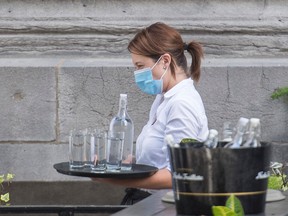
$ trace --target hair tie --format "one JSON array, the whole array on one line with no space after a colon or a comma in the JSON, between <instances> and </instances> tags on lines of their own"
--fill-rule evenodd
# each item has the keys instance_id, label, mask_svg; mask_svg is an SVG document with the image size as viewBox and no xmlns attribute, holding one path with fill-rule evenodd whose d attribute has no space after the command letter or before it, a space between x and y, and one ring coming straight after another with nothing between
<instances>
[{"instance_id":1,"label":"hair tie","mask_svg":"<svg viewBox=\"0 0 288 216\"><path fill-rule=\"evenodd\" d=\"M188 46L185 42L183 45L184 50L188 50Z\"/></svg>"}]
</instances>

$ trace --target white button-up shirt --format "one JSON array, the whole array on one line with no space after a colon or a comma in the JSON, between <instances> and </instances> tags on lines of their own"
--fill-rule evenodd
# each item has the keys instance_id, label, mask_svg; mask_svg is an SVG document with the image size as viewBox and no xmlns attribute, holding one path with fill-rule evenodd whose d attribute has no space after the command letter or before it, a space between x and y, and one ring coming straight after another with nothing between
<instances>
[{"instance_id":1,"label":"white button-up shirt","mask_svg":"<svg viewBox=\"0 0 288 216\"><path fill-rule=\"evenodd\" d=\"M151 107L148 123L143 128L136 142L136 160L138 164L144 164L154 166L160 169L166 168L171 171L168 156L166 143L164 139L167 134L171 134L178 144L183 138L193 138L199 141L204 141L208 135L208 126L207 119L201 97L195 88L192 79L189 78L180 82L166 93L157 95Z\"/></svg>"}]
</instances>

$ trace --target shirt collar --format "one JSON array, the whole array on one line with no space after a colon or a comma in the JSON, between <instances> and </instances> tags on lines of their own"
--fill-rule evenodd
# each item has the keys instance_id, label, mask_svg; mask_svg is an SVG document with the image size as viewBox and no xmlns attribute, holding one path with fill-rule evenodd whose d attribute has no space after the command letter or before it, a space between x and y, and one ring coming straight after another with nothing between
<instances>
[{"instance_id":1,"label":"shirt collar","mask_svg":"<svg viewBox=\"0 0 288 216\"><path fill-rule=\"evenodd\" d=\"M167 92L165 94L164 92L164 97L165 99L168 98L172 97L174 95L180 91L180 89L181 89L188 85L193 85L193 80L190 78L188 78L183 80L177 84Z\"/></svg>"}]
</instances>

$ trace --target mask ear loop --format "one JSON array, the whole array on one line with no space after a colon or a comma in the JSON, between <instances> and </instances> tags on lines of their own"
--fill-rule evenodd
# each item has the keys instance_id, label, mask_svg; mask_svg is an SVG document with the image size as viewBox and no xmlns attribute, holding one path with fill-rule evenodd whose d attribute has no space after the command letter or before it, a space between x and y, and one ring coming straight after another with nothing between
<instances>
[{"instance_id":1,"label":"mask ear loop","mask_svg":"<svg viewBox=\"0 0 288 216\"><path fill-rule=\"evenodd\" d=\"M163 55L162 54L156 62L151 69L152 72L153 69L158 63L162 58Z\"/></svg>"},{"instance_id":2,"label":"mask ear loop","mask_svg":"<svg viewBox=\"0 0 288 216\"><path fill-rule=\"evenodd\" d=\"M165 71L160 78L160 81L162 79L168 70L168 66Z\"/></svg>"}]
</instances>

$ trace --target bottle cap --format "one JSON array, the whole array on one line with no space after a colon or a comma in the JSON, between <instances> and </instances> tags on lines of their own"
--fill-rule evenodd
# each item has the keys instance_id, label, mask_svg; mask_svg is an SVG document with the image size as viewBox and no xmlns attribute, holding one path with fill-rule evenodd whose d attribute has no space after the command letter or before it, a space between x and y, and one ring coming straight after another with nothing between
<instances>
[{"instance_id":1,"label":"bottle cap","mask_svg":"<svg viewBox=\"0 0 288 216\"><path fill-rule=\"evenodd\" d=\"M256 118L251 118L250 120L250 124L254 126L256 126L260 124L260 119Z\"/></svg>"},{"instance_id":2,"label":"bottle cap","mask_svg":"<svg viewBox=\"0 0 288 216\"><path fill-rule=\"evenodd\" d=\"M214 129L210 129L209 134L213 136L213 137L218 135L218 131Z\"/></svg>"},{"instance_id":3,"label":"bottle cap","mask_svg":"<svg viewBox=\"0 0 288 216\"><path fill-rule=\"evenodd\" d=\"M249 121L249 119L242 117L239 119L239 124L242 125L246 125Z\"/></svg>"},{"instance_id":4,"label":"bottle cap","mask_svg":"<svg viewBox=\"0 0 288 216\"><path fill-rule=\"evenodd\" d=\"M126 99L127 98L127 94L120 94L120 98Z\"/></svg>"}]
</instances>

